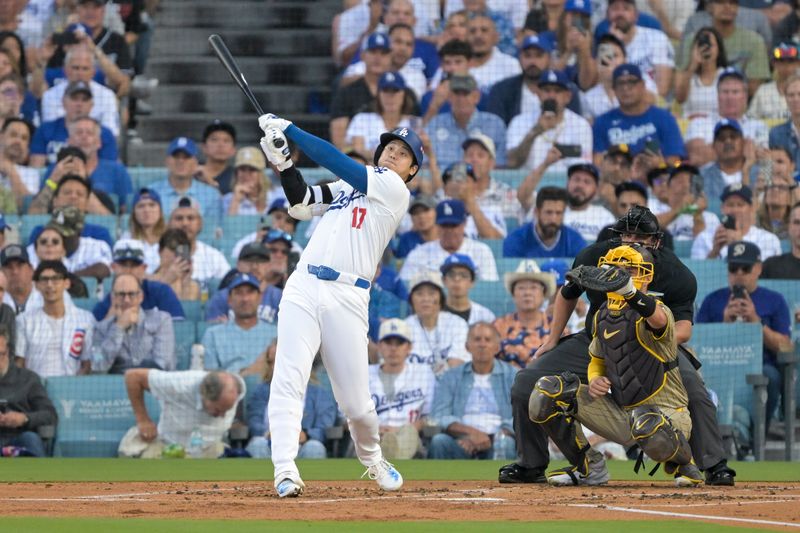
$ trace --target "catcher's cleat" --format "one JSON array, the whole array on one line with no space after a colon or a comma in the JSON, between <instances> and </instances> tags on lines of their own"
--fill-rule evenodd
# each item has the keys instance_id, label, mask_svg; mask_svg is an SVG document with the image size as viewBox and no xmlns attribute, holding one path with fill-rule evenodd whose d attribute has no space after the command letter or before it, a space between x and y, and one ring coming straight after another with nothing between
<instances>
[{"instance_id":1,"label":"catcher's cleat","mask_svg":"<svg viewBox=\"0 0 800 533\"><path fill-rule=\"evenodd\" d=\"M298 497L304 492L305 486L302 480L294 474L290 473L286 473L276 477L275 486L277 493L280 498L293 497Z\"/></svg>"},{"instance_id":2,"label":"catcher's cleat","mask_svg":"<svg viewBox=\"0 0 800 533\"><path fill-rule=\"evenodd\" d=\"M384 459L378 463L369 467L362 477L367 476L371 479L377 482L378 486L383 490L388 491L395 491L400 489L403 484L403 479L401 475L393 465Z\"/></svg>"},{"instance_id":3,"label":"catcher's cleat","mask_svg":"<svg viewBox=\"0 0 800 533\"><path fill-rule=\"evenodd\" d=\"M546 483L547 481L543 468L527 468L522 466L517 463L513 463L502 466L499 470L498 481L501 483Z\"/></svg>"},{"instance_id":4,"label":"catcher's cleat","mask_svg":"<svg viewBox=\"0 0 800 533\"><path fill-rule=\"evenodd\" d=\"M735 471L728 467L725 461L721 461L720 463L705 471L705 484L711 486L734 486L736 473Z\"/></svg>"},{"instance_id":5,"label":"catcher's cleat","mask_svg":"<svg viewBox=\"0 0 800 533\"><path fill-rule=\"evenodd\" d=\"M698 485L703 482L703 477L700 471L695 464L693 462L678 466L677 471L675 474L675 485L678 487L693 487Z\"/></svg>"},{"instance_id":6,"label":"catcher's cleat","mask_svg":"<svg viewBox=\"0 0 800 533\"><path fill-rule=\"evenodd\" d=\"M579 471L577 467L571 465L567 467L546 473L548 483L553 486L576 486L578 485L593 486L606 484L610 478L606 465L604 457L600 461L589 463L589 471L587 476Z\"/></svg>"}]
</instances>

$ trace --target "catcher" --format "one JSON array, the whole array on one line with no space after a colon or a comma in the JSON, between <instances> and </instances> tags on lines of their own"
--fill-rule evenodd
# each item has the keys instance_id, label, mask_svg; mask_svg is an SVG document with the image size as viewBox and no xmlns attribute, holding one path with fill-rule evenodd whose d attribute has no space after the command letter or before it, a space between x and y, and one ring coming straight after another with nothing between
<instances>
[{"instance_id":1,"label":"catcher","mask_svg":"<svg viewBox=\"0 0 800 533\"><path fill-rule=\"evenodd\" d=\"M614 247L600 259L599 266L579 266L566 273L567 280L586 289L607 292L607 300L594 316L594 334L589 348L588 385L583 385L573 372L538 379L529 402L529 414L532 421L541 425L546 432L567 431L570 435L560 435L557 441L571 444L560 449L573 466L548 473L548 481L554 485L578 485L578 474L588 476L589 462L585 452L589 447L581 432L575 430L575 419L596 433L627 447L637 444L652 459L664 465L664 471L673 476L678 487L695 486L704 480L693 460L688 441L692 425L688 407L688 397L679 374L677 344L674 335L674 318L669 308L646 291L654 275L653 257L645 247L633 244ZM549 424L552 419L564 415L569 424ZM635 470L639 469L642 459L641 454Z\"/></svg>"}]
</instances>

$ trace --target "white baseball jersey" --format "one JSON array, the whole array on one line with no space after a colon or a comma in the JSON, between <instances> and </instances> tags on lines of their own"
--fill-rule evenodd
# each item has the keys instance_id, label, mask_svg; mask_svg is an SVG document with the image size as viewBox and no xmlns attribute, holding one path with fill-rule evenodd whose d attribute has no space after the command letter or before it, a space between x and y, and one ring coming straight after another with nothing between
<instances>
[{"instance_id":1,"label":"white baseball jersey","mask_svg":"<svg viewBox=\"0 0 800 533\"><path fill-rule=\"evenodd\" d=\"M93 330L95 322L94 316L90 312L76 307L70 302L65 302L65 315L59 320L49 319L42 308L24 312L16 317L17 338L15 352L17 356L25 359L25 366L43 378L55 376L76 375L80 368L80 361L91 359ZM54 326L61 329L53 331Z\"/></svg>"},{"instance_id":2,"label":"white baseball jersey","mask_svg":"<svg viewBox=\"0 0 800 533\"><path fill-rule=\"evenodd\" d=\"M402 373L391 375L394 379L393 385L394 389L391 394L387 394L381 375L379 364L369 366L369 389L377 411L381 426L398 427L415 422L422 417L430 414L435 385L435 377L429 365L406 363Z\"/></svg>"},{"instance_id":3,"label":"white baseball jersey","mask_svg":"<svg viewBox=\"0 0 800 533\"><path fill-rule=\"evenodd\" d=\"M329 184L333 199L301 256L301 262L317 266L326 266L341 272L354 274L367 280L372 280L379 261L409 205L410 194L401 177L389 168L367 166L368 191L366 195L342 180Z\"/></svg>"},{"instance_id":4,"label":"white baseball jersey","mask_svg":"<svg viewBox=\"0 0 800 533\"><path fill-rule=\"evenodd\" d=\"M408 316L405 320L412 330L412 351L409 357L409 363L429 365L436 375L443 373L447 368L447 359L459 359L466 362L472 360L471 354L466 350L466 344L468 333L468 323L460 317L448 312L443 311L439 313L435 329L431 331L426 330L421 324L417 315Z\"/></svg>"},{"instance_id":5,"label":"white baseball jersey","mask_svg":"<svg viewBox=\"0 0 800 533\"><path fill-rule=\"evenodd\" d=\"M427 272L438 272L441 265L451 253L442 247L439 240L435 240L416 246L408 255L399 274L400 278L409 283L416 275ZM477 279L484 281L498 281L499 278L494 256L490 247L485 243L465 237L462 244L456 253L467 255L471 258L476 266Z\"/></svg>"}]
</instances>

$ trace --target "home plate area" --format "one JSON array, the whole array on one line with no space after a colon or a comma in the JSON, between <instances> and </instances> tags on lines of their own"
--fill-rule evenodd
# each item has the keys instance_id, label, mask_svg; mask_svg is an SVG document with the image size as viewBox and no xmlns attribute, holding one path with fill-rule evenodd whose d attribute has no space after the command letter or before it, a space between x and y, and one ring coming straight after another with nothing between
<instances>
[{"instance_id":1,"label":"home plate area","mask_svg":"<svg viewBox=\"0 0 800 533\"><path fill-rule=\"evenodd\" d=\"M247 482L70 483L11 483L0 485L0 496L5 515L16 516L148 517L155 518L307 520L433 520L473 521L610 520L621 519L652 520L679 519L793 531L800 530L800 483L737 483L736 487L700 487L692 489L678 489L665 482L613 482L608 486L556 488L538 485L501 485L486 481L408 481L401 492L385 494L368 481L311 481L301 498L280 500L275 494L271 482Z\"/></svg>"}]
</instances>

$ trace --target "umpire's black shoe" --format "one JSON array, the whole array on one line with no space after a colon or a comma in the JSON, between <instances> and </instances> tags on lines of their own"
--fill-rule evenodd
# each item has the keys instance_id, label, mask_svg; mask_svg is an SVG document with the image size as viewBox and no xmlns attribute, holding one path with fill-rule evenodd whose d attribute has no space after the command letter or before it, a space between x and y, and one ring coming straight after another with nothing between
<instances>
[{"instance_id":1,"label":"umpire's black shoe","mask_svg":"<svg viewBox=\"0 0 800 533\"><path fill-rule=\"evenodd\" d=\"M511 463L500 468L498 479L500 483L547 483L547 479L543 468L527 468L515 463Z\"/></svg>"},{"instance_id":2,"label":"umpire's black shoe","mask_svg":"<svg viewBox=\"0 0 800 533\"><path fill-rule=\"evenodd\" d=\"M705 472L705 481L706 485L719 486L734 486L736 473L734 470L728 467L726 461L723 460L719 463Z\"/></svg>"}]
</instances>

